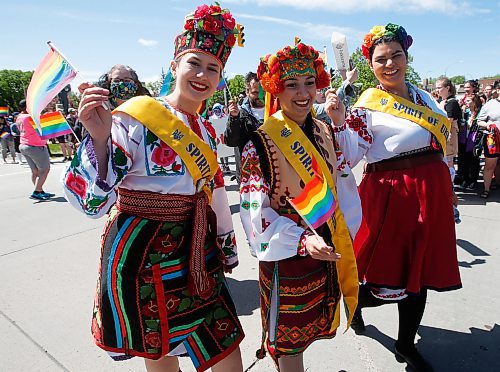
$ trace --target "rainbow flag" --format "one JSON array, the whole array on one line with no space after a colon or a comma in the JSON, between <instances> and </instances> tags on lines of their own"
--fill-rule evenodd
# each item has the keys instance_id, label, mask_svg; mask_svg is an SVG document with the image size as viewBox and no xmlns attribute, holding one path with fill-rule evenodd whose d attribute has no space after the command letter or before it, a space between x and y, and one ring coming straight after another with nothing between
<instances>
[{"instance_id":1,"label":"rainbow flag","mask_svg":"<svg viewBox=\"0 0 500 372\"><path fill-rule=\"evenodd\" d=\"M0 116L8 116L9 112L9 108L7 107L0 106Z\"/></svg>"},{"instance_id":2,"label":"rainbow flag","mask_svg":"<svg viewBox=\"0 0 500 372\"><path fill-rule=\"evenodd\" d=\"M3 132L0 136L0 138L4 139L9 138L11 134L7 132Z\"/></svg>"},{"instance_id":3,"label":"rainbow flag","mask_svg":"<svg viewBox=\"0 0 500 372\"><path fill-rule=\"evenodd\" d=\"M224 77L222 77L218 84L216 88L217 91L225 89L227 86L226 81Z\"/></svg>"},{"instance_id":4,"label":"rainbow flag","mask_svg":"<svg viewBox=\"0 0 500 372\"><path fill-rule=\"evenodd\" d=\"M40 113L50 102L76 75L76 71L62 56L49 42L50 50L35 71L30 82L27 93L27 110L30 114L35 122L39 132L41 132Z\"/></svg>"},{"instance_id":5,"label":"rainbow flag","mask_svg":"<svg viewBox=\"0 0 500 372\"><path fill-rule=\"evenodd\" d=\"M32 118L31 123L38 133L42 139L48 139L57 137L63 135L73 133L69 125L62 114L57 111L55 112L47 113L40 116L40 122L41 132L38 128Z\"/></svg>"},{"instance_id":6,"label":"rainbow flag","mask_svg":"<svg viewBox=\"0 0 500 372\"><path fill-rule=\"evenodd\" d=\"M336 201L330 188L324 176L317 171L318 167L315 159L313 157L313 168L315 175L305 186L301 194L295 198L289 200L290 204L294 208L310 227L316 229L328 220L334 212L336 207Z\"/></svg>"}]
</instances>

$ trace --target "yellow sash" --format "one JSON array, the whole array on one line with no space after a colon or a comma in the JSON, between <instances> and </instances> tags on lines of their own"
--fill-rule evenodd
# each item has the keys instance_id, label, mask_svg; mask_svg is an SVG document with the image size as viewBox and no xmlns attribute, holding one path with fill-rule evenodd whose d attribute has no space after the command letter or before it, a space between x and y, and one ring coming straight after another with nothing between
<instances>
[{"instance_id":1,"label":"yellow sash","mask_svg":"<svg viewBox=\"0 0 500 372\"><path fill-rule=\"evenodd\" d=\"M312 167L312 155L316 160L321 169L336 200L338 201L335 182L325 161L308 138L304 134L302 130L296 123L285 116L282 111L278 111L265 122L259 129L267 133L297 173L304 183L310 182L314 174ZM336 262L339 283L341 291L348 308L348 320L347 327L349 327L357 304L359 286L358 281L357 268L350 235L338 202L334 214L327 222L336 252L341 254L341 259ZM332 330L338 328L340 320L340 304L337 304Z\"/></svg>"},{"instance_id":2,"label":"yellow sash","mask_svg":"<svg viewBox=\"0 0 500 372\"><path fill-rule=\"evenodd\" d=\"M353 107L367 108L368 109L385 113L411 121L419 125L433 134L437 139L446 155L446 148L447 140L450 134L451 124L447 117L437 113L426 107L417 105L405 99L400 97L376 88L370 88L364 91L356 103Z\"/></svg>"},{"instance_id":3,"label":"yellow sash","mask_svg":"<svg viewBox=\"0 0 500 372\"><path fill-rule=\"evenodd\" d=\"M192 177L195 186L204 185L203 188L210 198L211 194L207 186L207 181L213 178L217 171L218 165L216 156L208 144L193 131L181 120L159 102L153 98L146 96L138 96L127 101L115 109L112 113L119 112L124 112L140 122L157 136L177 153L185 164Z\"/></svg>"}]
</instances>

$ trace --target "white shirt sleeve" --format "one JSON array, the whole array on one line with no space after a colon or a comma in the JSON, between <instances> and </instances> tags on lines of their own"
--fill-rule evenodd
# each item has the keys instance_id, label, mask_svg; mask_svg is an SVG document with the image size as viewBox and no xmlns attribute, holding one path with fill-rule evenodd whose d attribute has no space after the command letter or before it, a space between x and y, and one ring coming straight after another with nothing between
<instances>
[{"instance_id":1,"label":"white shirt sleeve","mask_svg":"<svg viewBox=\"0 0 500 372\"><path fill-rule=\"evenodd\" d=\"M243 150L241 166L240 204L240 217L252 250L260 261L279 261L297 255L300 242L304 229L288 218L280 215L270 206L269 191L269 186L263 176L258 155L253 143L249 141Z\"/></svg>"}]
</instances>

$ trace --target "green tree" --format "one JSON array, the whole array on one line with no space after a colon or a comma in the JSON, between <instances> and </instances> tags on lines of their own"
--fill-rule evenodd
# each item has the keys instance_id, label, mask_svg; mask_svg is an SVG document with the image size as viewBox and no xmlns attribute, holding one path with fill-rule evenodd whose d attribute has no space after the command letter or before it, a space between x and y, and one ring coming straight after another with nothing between
<instances>
[{"instance_id":1,"label":"green tree","mask_svg":"<svg viewBox=\"0 0 500 372\"><path fill-rule=\"evenodd\" d=\"M81 96L79 93L72 91L71 91L68 98L70 103L70 107L77 108L78 108L80 102Z\"/></svg>"},{"instance_id":2,"label":"green tree","mask_svg":"<svg viewBox=\"0 0 500 372\"><path fill-rule=\"evenodd\" d=\"M243 75L236 75L235 77L226 80L229 92L227 99L228 101L232 98L236 100L239 94L245 91L245 84ZM225 104L224 90L218 90L210 97L207 103L207 107L212 107L215 103L219 103L223 105Z\"/></svg>"},{"instance_id":3,"label":"green tree","mask_svg":"<svg viewBox=\"0 0 500 372\"><path fill-rule=\"evenodd\" d=\"M26 92L33 73L32 71L8 70L0 70L0 105L5 105L9 107L11 111L19 111L19 101L25 98Z\"/></svg>"},{"instance_id":4,"label":"green tree","mask_svg":"<svg viewBox=\"0 0 500 372\"><path fill-rule=\"evenodd\" d=\"M375 76L371 70L367 60L362 53L361 48L357 48L351 57L353 64L357 68L359 73L359 77L355 84L360 87L359 94L361 94L365 90L369 88L374 87L379 83Z\"/></svg>"},{"instance_id":5,"label":"green tree","mask_svg":"<svg viewBox=\"0 0 500 372\"><path fill-rule=\"evenodd\" d=\"M148 82L144 84L145 88L147 88L153 97L154 96L158 96L159 93L161 89L163 82L163 78L162 80L161 78L156 81Z\"/></svg>"},{"instance_id":6,"label":"green tree","mask_svg":"<svg viewBox=\"0 0 500 372\"><path fill-rule=\"evenodd\" d=\"M410 55L408 55L408 64L405 79L409 82L417 86L421 84L422 80L420 76L416 71L411 64L413 63L413 57Z\"/></svg>"},{"instance_id":7,"label":"green tree","mask_svg":"<svg viewBox=\"0 0 500 372\"><path fill-rule=\"evenodd\" d=\"M464 84L466 80L465 76L461 75L457 75L459 76L454 76L450 78L451 82L455 85Z\"/></svg>"},{"instance_id":8,"label":"green tree","mask_svg":"<svg viewBox=\"0 0 500 372\"><path fill-rule=\"evenodd\" d=\"M158 80L151 82L143 83L143 84L150 92L153 96L158 96L160 92L164 80L166 75L162 68L162 72Z\"/></svg>"}]
</instances>

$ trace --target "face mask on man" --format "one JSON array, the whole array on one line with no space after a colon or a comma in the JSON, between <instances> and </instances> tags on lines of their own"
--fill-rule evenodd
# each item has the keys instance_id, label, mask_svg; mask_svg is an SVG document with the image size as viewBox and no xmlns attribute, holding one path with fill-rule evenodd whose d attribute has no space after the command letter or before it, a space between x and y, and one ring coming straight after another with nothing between
<instances>
[{"instance_id":1,"label":"face mask on man","mask_svg":"<svg viewBox=\"0 0 500 372\"><path fill-rule=\"evenodd\" d=\"M116 99L127 100L135 96L138 90L138 85L134 82L125 82L122 81L118 82L111 82L110 87L110 91L112 96Z\"/></svg>"}]
</instances>

